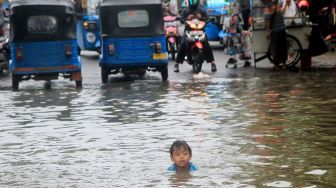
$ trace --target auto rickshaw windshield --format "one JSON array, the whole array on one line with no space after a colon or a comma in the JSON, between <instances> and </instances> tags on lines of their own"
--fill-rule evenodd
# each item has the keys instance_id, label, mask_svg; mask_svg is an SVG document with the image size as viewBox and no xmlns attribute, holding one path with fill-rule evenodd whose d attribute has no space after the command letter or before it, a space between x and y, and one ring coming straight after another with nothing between
<instances>
[{"instance_id":1,"label":"auto rickshaw windshield","mask_svg":"<svg viewBox=\"0 0 336 188\"><path fill-rule=\"evenodd\" d=\"M16 3L11 6L10 11L11 36L11 40L18 41L52 41L59 40L76 39L76 30L74 10L73 4L65 4L63 5L55 1L56 4L52 4L49 2L45 4L33 4L30 2L27 4L22 3L20 4L15 1Z\"/></svg>"}]
</instances>

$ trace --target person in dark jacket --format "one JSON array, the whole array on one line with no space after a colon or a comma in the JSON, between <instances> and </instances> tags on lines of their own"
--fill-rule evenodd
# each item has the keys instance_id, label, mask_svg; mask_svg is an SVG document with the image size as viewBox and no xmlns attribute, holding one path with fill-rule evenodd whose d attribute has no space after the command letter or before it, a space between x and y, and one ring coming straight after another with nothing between
<instances>
[{"instance_id":1,"label":"person in dark jacket","mask_svg":"<svg viewBox=\"0 0 336 188\"><path fill-rule=\"evenodd\" d=\"M181 15L181 21L184 22L191 19L196 18L201 19L199 20L207 21L208 17L204 9L202 9L199 3L199 0L189 0L188 8L184 9ZM177 54L176 60L176 64L174 66L174 72L179 72L179 64L182 64L184 59L187 54L187 46L186 35L184 34L181 41ZM205 58L208 63L211 63L211 71L213 72L217 71L216 65L215 65L213 53L211 48L207 39L204 42L204 46Z\"/></svg>"}]
</instances>

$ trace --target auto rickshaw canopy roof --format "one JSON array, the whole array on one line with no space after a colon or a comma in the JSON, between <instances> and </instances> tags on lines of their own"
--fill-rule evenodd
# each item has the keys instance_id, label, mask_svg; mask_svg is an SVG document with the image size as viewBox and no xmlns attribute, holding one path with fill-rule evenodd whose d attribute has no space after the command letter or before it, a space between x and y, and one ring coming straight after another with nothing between
<instances>
[{"instance_id":1,"label":"auto rickshaw canopy roof","mask_svg":"<svg viewBox=\"0 0 336 188\"><path fill-rule=\"evenodd\" d=\"M161 0L101 0L100 2L100 6L110 6L127 5L145 5L156 4L160 4L161 6Z\"/></svg>"},{"instance_id":2,"label":"auto rickshaw canopy roof","mask_svg":"<svg viewBox=\"0 0 336 188\"><path fill-rule=\"evenodd\" d=\"M74 6L74 2L71 0L12 0L10 4L10 7L13 8L19 6L23 6L40 5L48 5L65 6L69 6L73 7Z\"/></svg>"},{"instance_id":3,"label":"auto rickshaw canopy roof","mask_svg":"<svg viewBox=\"0 0 336 188\"><path fill-rule=\"evenodd\" d=\"M161 0L102 0L99 5L99 9L101 28L101 32L102 36L119 37L147 37L158 36L164 35L163 22L163 11L162 7ZM121 27L119 21L120 13L130 11L139 11L145 11L148 16L148 25L144 26L134 27Z\"/></svg>"}]
</instances>

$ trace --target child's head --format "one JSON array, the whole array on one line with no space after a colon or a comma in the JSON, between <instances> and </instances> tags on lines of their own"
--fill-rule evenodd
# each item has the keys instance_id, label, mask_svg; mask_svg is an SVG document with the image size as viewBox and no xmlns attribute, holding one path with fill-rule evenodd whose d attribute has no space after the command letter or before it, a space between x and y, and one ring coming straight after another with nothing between
<instances>
[{"instance_id":1,"label":"child's head","mask_svg":"<svg viewBox=\"0 0 336 188\"><path fill-rule=\"evenodd\" d=\"M181 140L178 140L174 141L170 148L170 157L173 163L176 165L177 169L187 169L189 166L189 162L192 156L192 151L190 147L186 142L186 141Z\"/></svg>"}]
</instances>

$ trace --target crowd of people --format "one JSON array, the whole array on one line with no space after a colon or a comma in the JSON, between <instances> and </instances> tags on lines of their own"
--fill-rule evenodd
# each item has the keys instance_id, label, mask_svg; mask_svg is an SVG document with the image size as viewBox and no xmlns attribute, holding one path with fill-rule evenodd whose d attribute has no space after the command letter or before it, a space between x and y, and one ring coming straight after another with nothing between
<instances>
[{"instance_id":1,"label":"crowd of people","mask_svg":"<svg viewBox=\"0 0 336 188\"><path fill-rule=\"evenodd\" d=\"M336 36L336 15L335 10L336 4L336 0L260 0L265 6L265 17L267 37L270 41L271 45L271 52L274 59L275 68L281 67L287 59L286 45L286 27L283 18L309 16L310 21L318 25L319 31L325 41L331 40L335 40ZM230 19L222 22L224 31L227 33L226 46L227 55L231 56L228 61L236 62L237 58L244 60L248 60L250 57L250 47L249 40L251 25L251 0L231 0L226 8L227 8ZM192 4L183 12L188 11L189 15L197 12L201 13L203 18L207 16L203 6L207 4L206 0L197 1L186 1L187 4ZM183 46L181 44L177 57L174 71L177 72L179 71L178 65L182 63L186 52ZM212 63L213 71L216 71L215 63L210 46L206 46L207 50L206 61ZM180 1L176 0L172 0L176 14L182 13L184 10L178 10L179 8ZM186 14L180 15L183 19L187 18ZM250 62L246 61L244 66L248 66ZM197 7L193 7L193 2L196 2Z\"/></svg>"}]
</instances>

